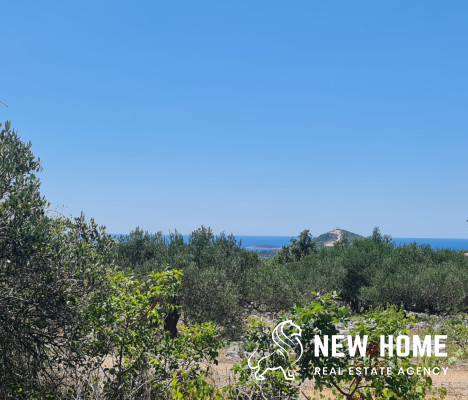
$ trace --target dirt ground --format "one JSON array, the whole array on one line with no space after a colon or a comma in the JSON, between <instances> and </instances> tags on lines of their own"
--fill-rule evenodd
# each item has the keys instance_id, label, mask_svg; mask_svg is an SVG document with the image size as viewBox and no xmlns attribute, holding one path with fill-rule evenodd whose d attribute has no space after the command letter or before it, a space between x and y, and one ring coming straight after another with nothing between
<instances>
[{"instance_id":1,"label":"dirt ground","mask_svg":"<svg viewBox=\"0 0 468 400\"><path fill-rule=\"evenodd\" d=\"M447 395L446 399L451 400L468 400L468 360L459 360L454 366L450 366L446 376L441 375L433 377L433 381L437 387L443 387L447 389Z\"/></svg>"}]
</instances>

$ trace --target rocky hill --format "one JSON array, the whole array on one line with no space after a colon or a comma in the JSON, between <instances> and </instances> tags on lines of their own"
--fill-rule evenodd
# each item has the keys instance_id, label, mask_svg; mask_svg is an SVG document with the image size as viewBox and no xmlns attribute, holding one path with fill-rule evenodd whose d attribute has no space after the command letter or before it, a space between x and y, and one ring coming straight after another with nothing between
<instances>
[{"instance_id":1,"label":"rocky hill","mask_svg":"<svg viewBox=\"0 0 468 400\"><path fill-rule=\"evenodd\" d=\"M358 238L363 238L363 236L346 230L340 229L336 229L329 232L320 235L314 239L318 244L319 246L323 246L328 247L333 246L334 243L340 240L345 236L351 241L352 241Z\"/></svg>"}]
</instances>

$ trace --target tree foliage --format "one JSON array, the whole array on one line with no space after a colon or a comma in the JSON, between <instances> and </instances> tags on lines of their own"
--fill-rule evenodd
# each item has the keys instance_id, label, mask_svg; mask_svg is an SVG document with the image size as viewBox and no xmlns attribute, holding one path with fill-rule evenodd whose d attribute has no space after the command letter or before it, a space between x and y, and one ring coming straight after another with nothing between
<instances>
[{"instance_id":1,"label":"tree foliage","mask_svg":"<svg viewBox=\"0 0 468 400\"><path fill-rule=\"evenodd\" d=\"M295 261L286 262L280 257L273 262L282 267L283 281L288 282L280 296L290 291L288 298L308 299L311 291L323 292L338 291L342 299L356 311L360 311L371 306L402 303L406 310L435 313L451 313L465 310L468 305L468 259L462 252L449 250L435 250L428 246L422 246L415 244L396 246L390 236L382 235L376 227L369 238L356 239L351 242L338 242L331 248L323 247Z\"/></svg>"},{"instance_id":2,"label":"tree foliage","mask_svg":"<svg viewBox=\"0 0 468 400\"><path fill-rule=\"evenodd\" d=\"M70 361L74 348L76 329L83 321L83 310L95 290L103 286L107 269L111 264L111 252L112 240L92 221L86 222L83 216L73 220L59 216L49 217L48 202L39 194L40 182L36 175L40 170L40 164L31 151L31 145L23 143L7 122L0 132L0 326L0 397L5 398L13 393L21 393L32 398L32 393L47 393L54 390L62 378L62 371L56 367Z\"/></svg>"},{"instance_id":3,"label":"tree foliage","mask_svg":"<svg viewBox=\"0 0 468 400\"><path fill-rule=\"evenodd\" d=\"M299 234L298 239L294 238L290 238L291 244L288 246L283 246L281 250L277 254L275 258L278 263L283 264L290 262L300 261L304 257L308 255L313 253L317 248L317 244L314 240L309 230L304 230Z\"/></svg>"}]
</instances>

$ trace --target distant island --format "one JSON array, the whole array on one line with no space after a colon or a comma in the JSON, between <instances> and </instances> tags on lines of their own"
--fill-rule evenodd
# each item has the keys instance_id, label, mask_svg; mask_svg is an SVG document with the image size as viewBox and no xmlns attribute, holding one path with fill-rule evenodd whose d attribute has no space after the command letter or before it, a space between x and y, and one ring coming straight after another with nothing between
<instances>
[{"instance_id":1,"label":"distant island","mask_svg":"<svg viewBox=\"0 0 468 400\"><path fill-rule=\"evenodd\" d=\"M282 248L275 245L264 244L260 244L258 245L247 247L248 250L279 250Z\"/></svg>"}]
</instances>

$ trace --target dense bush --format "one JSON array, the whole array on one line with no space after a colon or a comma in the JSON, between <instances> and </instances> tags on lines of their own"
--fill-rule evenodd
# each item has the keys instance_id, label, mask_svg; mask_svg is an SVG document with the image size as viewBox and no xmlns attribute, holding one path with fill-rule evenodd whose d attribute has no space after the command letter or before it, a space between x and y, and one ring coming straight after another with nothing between
<instances>
[{"instance_id":1,"label":"dense bush","mask_svg":"<svg viewBox=\"0 0 468 400\"><path fill-rule=\"evenodd\" d=\"M211 323L181 327L175 339L165 328L165 318L175 309L174 300L180 287L181 272L173 270L165 272L151 274L144 282L133 280L118 272L110 278L110 291L104 295L97 295L85 312L86 322L83 328L85 334L78 350L87 356L83 363L76 365L74 377L67 392L71 398L80 400L89 399L148 400L178 398L176 394L188 384L192 389L203 393L212 392L204 384L203 377L216 358L222 343L216 326Z\"/></svg>"},{"instance_id":2,"label":"dense bush","mask_svg":"<svg viewBox=\"0 0 468 400\"><path fill-rule=\"evenodd\" d=\"M228 336L236 336L243 328L245 315L255 306L261 307L265 303L258 301L258 294L250 280L261 267L261 263L257 255L242 248L233 236L223 234L215 236L211 229L203 226L190 234L187 243L177 232L166 238L160 233L150 234L137 228L127 236L119 236L116 251L117 263L137 277L145 276L152 271L164 271L168 265L184 271L181 290L177 302L182 308L185 319L191 322L201 323L211 321L221 325Z\"/></svg>"}]
</instances>

